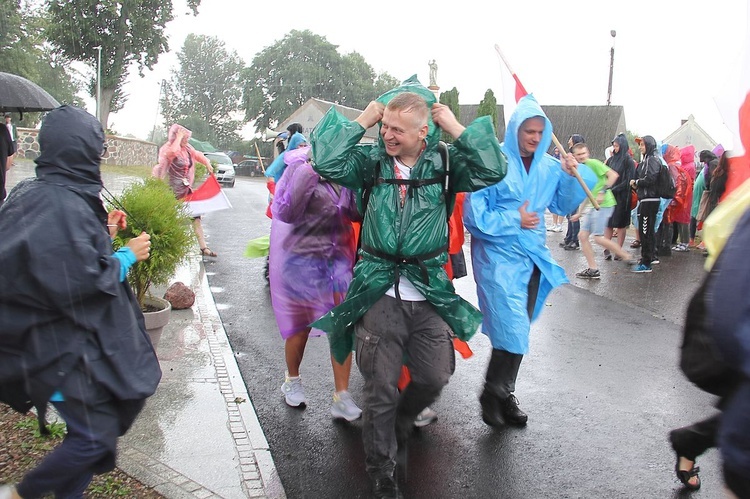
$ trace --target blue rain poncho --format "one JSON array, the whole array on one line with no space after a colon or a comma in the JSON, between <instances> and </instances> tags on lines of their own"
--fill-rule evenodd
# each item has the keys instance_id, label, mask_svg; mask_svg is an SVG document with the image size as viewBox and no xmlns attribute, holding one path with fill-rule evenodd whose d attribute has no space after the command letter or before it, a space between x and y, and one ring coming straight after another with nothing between
<instances>
[{"instance_id":1,"label":"blue rain poncho","mask_svg":"<svg viewBox=\"0 0 750 499\"><path fill-rule=\"evenodd\" d=\"M298 148L302 144L308 142L302 133L295 133L291 138L285 151L278 155L266 170L265 175L268 178L273 178L275 183L279 182L287 166L284 159L285 153L288 151L292 151Z\"/></svg>"},{"instance_id":2,"label":"blue rain poncho","mask_svg":"<svg viewBox=\"0 0 750 499\"><path fill-rule=\"evenodd\" d=\"M549 148L552 138L552 125L533 96L529 95L521 100L510 120L502 147L508 161L508 171L503 181L468 195L464 205L464 224L471 234L471 248L474 276L477 286L480 309L483 314L482 330L490 339L494 349L501 349L518 354L525 354L528 350L530 323L527 311L528 284L535 265L541 270L541 280L532 320L538 316L549 293L557 286L568 282L564 270L554 261L546 244L546 231L543 214L547 208L554 213L572 213L585 198L585 193L574 177L564 172L559 161L545 152ZM539 116L546 121L545 129L528 174L521 161L518 142L518 131L524 120ZM526 211L538 213L541 221L535 229L521 229L519 208L525 201L529 202ZM596 184L596 176L584 165L579 165L579 172L590 189Z\"/></svg>"}]
</instances>

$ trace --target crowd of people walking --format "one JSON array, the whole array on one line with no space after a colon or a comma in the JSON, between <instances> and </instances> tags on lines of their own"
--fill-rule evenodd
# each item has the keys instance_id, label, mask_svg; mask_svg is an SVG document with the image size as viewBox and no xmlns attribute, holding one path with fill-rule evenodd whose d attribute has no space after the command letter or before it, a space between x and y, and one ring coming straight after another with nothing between
<instances>
[{"instance_id":1,"label":"crowd of people walking","mask_svg":"<svg viewBox=\"0 0 750 499\"><path fill-rule=\"evenodd\" d=\"M273 179L268 274L273 309L284 345L285 372L280 390L288 407L303 409L311 399L302 386L302 364L309 337L327 335L333 373L332 416L350 422L361 418L365 463L375 497L401 498L398 475L413 428L437 420L431 408L455 370L455 349L471 355L466 343L479 329L492 344L479 402L483 422L494 428L526 425L530 418L515 392L523 357L528 354L531 325L540 315L550 292L569 280L549 249L548 232L561 232L562 218L569 220L564 249L582 249L587 267L575 276L595 280L601 276L589 237L603 249L602 258L623 261L635 273L650 273L661 256L705 248L696 242L698 231L723 198L730 169L727 152L696 149L658 143L650 134L634 138L641 156L637 164L624 134L615 136L607 162L597 161L580 133L568 138L569 150L550 155L554 126L531 94L522 98L510 119L501 145L490 117L479 117L466 127L414 77L373 101L352 121L331 107L307 139L298 124L289 125L286 147L268 173ZM126 224L124 213L106 213L98 198L103 131L90 115L63 107L49 114L41 131L37 181L17 186L0 212L0 262L5 269L22 270L20 247L31 247L43 257L68 262L89 278L71 298L60 293L63 280L57 265L41 266L34 278L49 285L49 296L58 300L32 307L35 289L15 285L0 286L4 342L22 327L33 327L39 341L49 341L57 322L80 336L93 328L97 334L71 347L65 358L41 359L34 348L12 358L33 386L22 385L3 356L0 388L6 391L9 379L19 394L45 406L50 400L68 422L69 433L63 444L16 488L0 487L0 498L37 497L48 492L80 496L94 474L113 466L117 436L127 429L159 381L160 369L125 280L129 266L149 257L149 235L143 234L112 255L109 237ZM747 300L748 266L744 257L750 216L745 214L726 246L708 290L722 300L708 303L706 315L722 330L716 341L736 377L722 401L722 415L670 432L676 456L675 474L688 490L700 488L697 455L718 441L725 451L726 484L739 497L748 497L750 481L748 365ZM191 131L174 124L153 173L168 181L178 199L190 194L196 162L210 162L187 144ZM61 225L55 241L76 241L68 247L50 246L47 230L33 224L19 236L6 215L19 219L33 206L43 220L47 211L73 210L71 219L91 231L84 246ZM451 280L459 270L464 224L471 237L471 257L479 310L457 294ZM112 319L127 316L130 350L95 369L86 363L91 355L99 357L113 339ZM353 357L365 383L357 398L348 391ZM199 216L193 222L202 255L217 256L206 245ZM378 142L360 145L366 129L379 126ZM631 223L638 229L630 248L641 251L639 258L624 248ZM99 381L82 392L77 379L87 376ZM94 426L80 416L96 410ZM45 203L27 201L39 189ZM544 214L548 210L555 218L548 229ZM125 362L140 366L140 370L124 369ZM440 142L441 132L451 138L450 144ZM64 476L52 470L71 470Z\"/></svg>"}]
</instances>

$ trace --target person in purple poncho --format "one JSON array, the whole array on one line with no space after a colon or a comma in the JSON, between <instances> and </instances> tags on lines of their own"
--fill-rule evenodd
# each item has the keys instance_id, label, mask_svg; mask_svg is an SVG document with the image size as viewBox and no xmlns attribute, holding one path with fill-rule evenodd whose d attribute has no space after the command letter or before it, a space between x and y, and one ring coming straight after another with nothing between
<instances>
[{"instance_id":1,"label":"person in purple poncho","mask_svg":"<svg viewBox=\"0 0 750 499\"><path fill-rule=\"evenodd\" d=\"M309 335L318 336L325 333L308 326L344 300L350 283L356 255L355 232L351 222L361 220L352 191L324 180L313 170L308 160L309 148L305 140L297 149L286 151L284 159L287 168L277 186L271 210L273 215L271 228L269 262L271 299L280 333L285 342L286 374L281 390L289 407L299 407L307 404L300 374L300 366ZM335 390L331 412L334 417L353 421L359 418L362 412L348 392L351 358L351 353L343 363L338 363L332 356Z\"/></svg>"}]
</instances>

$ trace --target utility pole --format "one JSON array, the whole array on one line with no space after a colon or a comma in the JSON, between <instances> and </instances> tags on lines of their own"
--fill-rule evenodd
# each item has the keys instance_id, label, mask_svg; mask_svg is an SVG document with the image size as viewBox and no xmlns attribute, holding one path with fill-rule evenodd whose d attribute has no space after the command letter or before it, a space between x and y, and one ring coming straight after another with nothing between
<instances>
[{"instance_id":1,"label":"utility pole","mask_svg":"<svg viewBox=\"0 0 750 499\"><path fill-rule=\"evenodd\" d=\"M608 85L607 106L610 106L611 100L612 89L613 71L613 67L615 48L615 43L616 31L611 29L610 34L612 38L612 44L610 54L609 80Z\"/></svg>"},{"instance_id":2,"label":"utility pole","mask_svg":"<svg viewBox=\"0 0 750 499\"><path fill-rule=\"evenodd\" d=\"M161 107L161 99L162 95L165 90L166 80L162 79L160 83L159 91L159 95L157 99L157 104L156 113L150 139L153 143L154 142L157 124L160 113Z\"/></svg>"},{"instance_id":3,"label":"utility pole","mask_svg":"<svg viewBox=\"0 0 750 499\"><path fill-rule=\"evenodd\" d=\"M96 48L98 52L97 77L96 105L96 114L97 120L101 122L101 61L101 57L102 47L98 45ZM102 124L103 128L107 128Z\"/></svg>"}]
</instances>

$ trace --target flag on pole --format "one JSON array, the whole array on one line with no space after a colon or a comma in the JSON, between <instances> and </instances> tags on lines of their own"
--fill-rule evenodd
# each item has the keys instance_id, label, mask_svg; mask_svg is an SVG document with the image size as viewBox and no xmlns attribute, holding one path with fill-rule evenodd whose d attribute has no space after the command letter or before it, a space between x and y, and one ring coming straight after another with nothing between
<instances>
[{"instance_id":1,"label":"flag on pole","mask_svg":"<svg viewBox=\"0 0 750 499\"><path fill-rule=\"evenodd\" d=\"M498 45L495 45L495 49L503 64L501 64L501 73L503 89L503 106L504 120L507 128L510 118L514 111L519 100L528 94L518 76L512 71Z\"/></svg>"},{"instance_id":2,"label":"flag on pole","mask_svg":"<svg viewBox=\"0 0 750 499\"><path fill-rule=\"evenodd\" d=\"M212 212L232 208L230 201L222 190L214 175L209 175L205 182L197 189L183 199L188 205L188 211L192 217L197 217Z\"/></svg>"}]
</instances>

